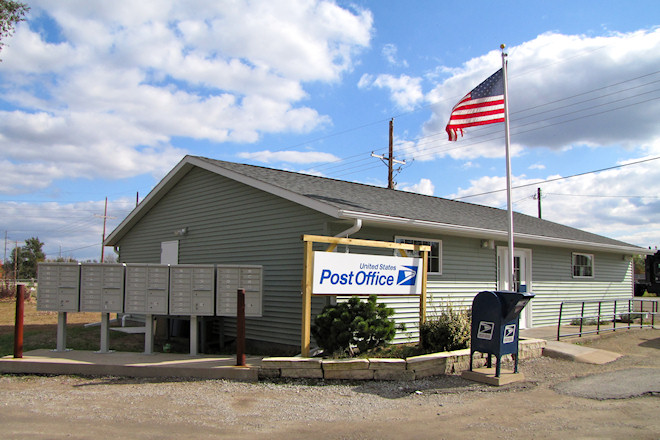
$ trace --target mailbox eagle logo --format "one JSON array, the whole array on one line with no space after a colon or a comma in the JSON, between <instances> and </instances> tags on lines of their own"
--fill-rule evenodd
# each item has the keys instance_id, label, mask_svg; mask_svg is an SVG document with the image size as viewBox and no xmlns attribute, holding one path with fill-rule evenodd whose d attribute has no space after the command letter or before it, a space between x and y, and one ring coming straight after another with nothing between
<instances>
[{"instance_id":1,"label":"mailbox eagle logo","mask_svg":"<svg viewBox=\"0 0 660 440\"><path fill-rule=\"evenodd\" d=\"M482 321L479 324L477 339L492 340L494 329L494 322Z\"/></svg>"},{"instance_id":2,"label":"mailbox eagle logo","mask_svg":"<svg viewBox=\"0 0 660 440\"><path fill-rule=\"evenodd\" d=\"M416 266L401 266L405 269L400 269L398 273L397 285L408 286L414 286L416 283L417 269L419 268Z\"/></svg>"}]
</instances>

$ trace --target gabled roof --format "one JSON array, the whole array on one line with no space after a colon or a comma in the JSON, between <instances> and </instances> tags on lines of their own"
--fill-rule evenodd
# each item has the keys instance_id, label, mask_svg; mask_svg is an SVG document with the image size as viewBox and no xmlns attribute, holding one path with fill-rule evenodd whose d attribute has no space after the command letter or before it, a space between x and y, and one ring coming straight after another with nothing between
<instances>
[{"instance_id":1,"label":"gabled roof","mask_svg":"<svg viewBox=\"0 0 660 440\"><path fill-rule=\"evenodd\" d=\"M432 233L464 236L507 241L507 211L485 206L384 188L263 167L223 161L196 156L186 156L150 193L140 204L107 238L106 245L115 245L128 230L193 167L199 167L318 211L337 219L361 219L365 225L382 225ZM514 242L628 253L646 253L645 249L626 243L559 224L514 212Z\"/></svg>"}]
</instances>

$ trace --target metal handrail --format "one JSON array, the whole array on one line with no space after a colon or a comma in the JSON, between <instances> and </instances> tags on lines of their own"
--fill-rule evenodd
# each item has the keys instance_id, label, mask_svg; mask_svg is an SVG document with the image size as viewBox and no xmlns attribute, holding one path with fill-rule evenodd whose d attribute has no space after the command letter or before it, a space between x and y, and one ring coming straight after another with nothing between
<instances>
[{"instance_id":1,"label":"metal handrail","mask_svg":"<svg viewBox=\"0 0 660 440\"><path fill-rule=\"evenodd\" d=\"M582 337L583 335L617 330L617 316L621 317L626 316L627 326L618 327L628 329L632 328L633 315L640 315L640 321L639 328L650 327L655 329L655 319L656 315L660 315L659 310L660 298L646 298L628 297L626 298L617 298L598 300L574 300L562 301L560 305L557 332L557 342L561 337L576 336ZM563 315L565 309L564 305L579 305L579 316L572 316L566 319L574 320L579 318L579 331L576 333L571 333L561 334L561 330ZM584 330L585 320L596 319L596 330ZM597 313L585 315L585 305L597 305ZM612 308L611 315L603 311L603 304ZM651 316L651 324L644 324L644 318L647 314ZM610 328L602 328L601 323L611 321L612 325ZM620 307L617 312L617 304L625 302L622 312ZM645 310L644 303L650 304L650 310ZM639 303L639 311L635 311L635 303ZM625 306L627 303L627 312Z\"/></svg>"}]
</instances>

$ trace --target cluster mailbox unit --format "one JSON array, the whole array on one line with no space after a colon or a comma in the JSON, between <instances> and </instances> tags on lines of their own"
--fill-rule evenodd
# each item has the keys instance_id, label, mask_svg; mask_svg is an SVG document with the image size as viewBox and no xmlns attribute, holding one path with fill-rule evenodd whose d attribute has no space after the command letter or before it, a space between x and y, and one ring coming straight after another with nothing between
<instances>
[{"instance_id":1,"label":"cluster mailbox unit","mask_svg":"<svg viewBox=\"0 0 660 440\"><path fill-rule=\"evenodd\" d=\"M101 264L83 263L80 267L81 274L80 291L80 312L124 313L124 296L125 266L122 264ZM39 286L39 291L41 294L41 286Z\"/></svg>"},{"instance_id":2,"label":"cluster mailbox unit","mask_svg":"<svg viewBox=\"0 0 660 440\"><path fill-rule=\"evenodd\" d=\"M38 286L37 309L47 311L58 311L57 342L57 351L65 351L66 331L66 316L68 312L78 312L80 305L80 266L76 263L39 263L38 270Z\"/></svg>"},{"instance_id":3,"label":"cluster mailbox unit","mask_svg":"<svg viewBox=\"0 0 660 440\"><path fill-rule=\"evenodd\" d=\"M184 266L180 265L171 267L170 277L169 314L174 315L207 316L213 316L214 312L214 306L215 268L213 265L206 265Z\"/></svg>"},{"instance_id":4,"label":"cluster mailbox unit","mask_svg":"<svg viewBox=\"0 0 660 440\"><path fill-rule=\"evenodd\" d=\"M247 317L260 317L262 313L262 266L230 266L224 265L217 267L217 290L216 315L221 316L235 316L237 304L237 289L241 288L245 289L245 313Z\"/></svg>"},{"instance_id":5,"label":"cluster mailbox unit","mask_svg":"<svg viewBox=\"0 0 660 440\"><path fill-rule=\"evenodd\" d=\"M40 310L64 312L78 312L80 299L80 268L78 264L74 263L39 263L39 294L37 298L37 308Z\"/></svg>"},{"instance_id":6,"label":"cluster mailbox unit","mask_svg":"<svg viewBox=\"0 0 660 440\"><path fill-rule=\"evenodd\" d=\"M197 354L197 317L202 316L236 316L238 289L246 289L246 317L262 317L262 280L263 270L261 266L217 265L209 264L187 265L168 265L129 263L124 264L76 263L39 263L37 306L39 311L58 311L57 351L66 351L66 312L101 312L101 353L108 353L109 329L109 313L121 313L145 315L145 353L151 353L153 348L153 315L190 316L190 354Z\"/></svg>"},{"instance_id":7,"label":"cluster mailbox unit","mask_svg":"<svg viewBox=\"0 0 660 440\"><path fill-rule=\"evenodd\" d=\"M131 264L126 267L125 313L131 313L153 315L168 315L169 266L165 265Z\"/></svg>"}]
</instances>

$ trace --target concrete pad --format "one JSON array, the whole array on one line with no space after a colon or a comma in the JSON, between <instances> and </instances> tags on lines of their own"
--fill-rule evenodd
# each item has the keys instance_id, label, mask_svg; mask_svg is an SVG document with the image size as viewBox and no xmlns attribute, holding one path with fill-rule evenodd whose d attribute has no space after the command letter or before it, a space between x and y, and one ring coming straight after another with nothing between
<instances>
[{"instance_id":1,"label":"concrete pad","mask_svg":"<svg viewBox=\"0 0 660 440\"><path fill-rule=\"evenodd\" d=\"M23 358L15 359L9 355L0 359L0 373L31 374L44 374L105 375L139 377L175 377L217 379L227 379L253 382L258 380L258 372L261 359L256 357L246 359L247 367L237 367L234 356L211 356L207 355L193 356L182 354L160 353L148 355L140 353L117 352L105 353L97 353L89 351L73 351L59 352L42 349L24 353Z\"/></svg>"},{"instance_id":2,"label":"concrete pad","mask_svg":"<svg viewBox=\"0 0 660 440\"><path fill-rule=\"evenodd\" d=\"M556 341L547 341L546 347L543 350L543 355L549 357L562 359L585 363L596 364L605 364L613 361L623 356L618 353L567 343Z\"/></svg>"},{"instance_id":3,"label":"concrete pad","mask_svg":"<svg viewBox=\"0 0 660 440\"><path fill-rule=\"evenodd\" d=\"M462 372L461 376L466 379L491 385L500 386L511 383L524 381L524 374L519 372L515 373L511 370L501 369L499 378L495 376L496 372L496 367L489 368L485 367L483 368L475 369L472 371L467 370Z\"/></svg>"},{"instance_id":4,"label":"concrete pad","mask_svg":"<svg viewBox=\"0 0 660 440\"><path fill-rule=\"evenodd\" d=\"M146 333L146 327L110 327L109 330L114 331L130 334L142 334Z\"/></svg>"}]
</instances>

